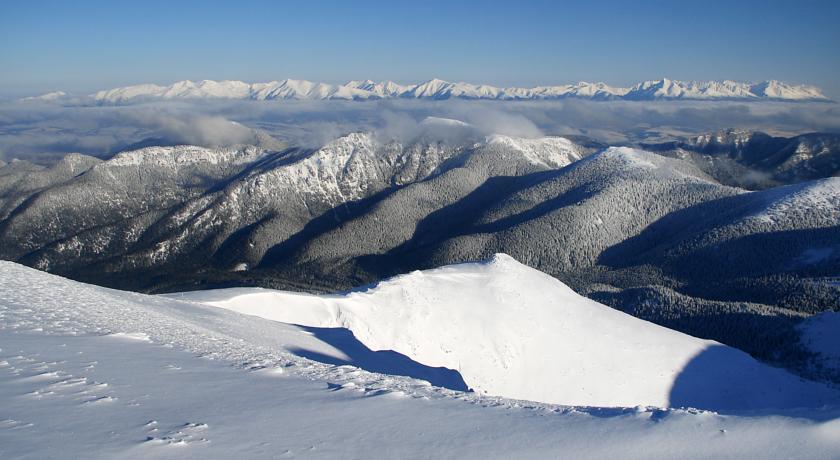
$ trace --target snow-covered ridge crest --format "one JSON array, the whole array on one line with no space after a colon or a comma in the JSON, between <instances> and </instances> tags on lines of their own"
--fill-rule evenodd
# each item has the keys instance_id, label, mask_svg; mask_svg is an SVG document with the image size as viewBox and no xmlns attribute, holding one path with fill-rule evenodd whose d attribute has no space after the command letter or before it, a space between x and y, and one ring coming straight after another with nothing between
<instances>
[{"instance_id":1,"label":"snow-covered ridge crest","mask_svg":"<svg viewBox=\"0 0 840 460\"><path fill-rule=\"evenodd\" d=\"M753 214L747 216L746 218L772 223L795 220L802 224L801 220L806 217L816 222L827 221L840 222L840 178L833 177L815 181L781 187L763 193L767 200L758 207Z\"/></svg>"},{"instance_id":2,"label":"snow-covered ridge crest","mask_svg":"<svg viewBox=\"0 0 840 460\"><path fill-rule=\"evenodd\" d=\"M487 145L500 145L521 152L529 162L550 169L554 169L563 167L581 159L585 153L581 148L566 138L560 137L520 138L495 134L487 137L486 141Z\"/></svg>"},{"instance_id":3,"label":"snow-covered ridge crest","mask_svg":"<svg viewBox=\"0 0 840 460\"><path fill-rule=\"evenodd\" d=\"M180 166L199 163L212 164L235 164L248 163L253 161L265 151L255 146L237 146L214 148L209 148L191 145L181 145L177 146L154 146L120 153L107 161L102 163L97 167L150 165L165 166Z\"/></svg>"},{"instance_id":4,"label":"snow-covered ridge crest","mask_svg":"<svg viewBox=\"0 0 840 460\"><path fill-rule=\"evenodd\" d=\"M319 296L263 289L241 288L191 292L173 296L281 322L321 328L346 328L370 350L393 350L427 366L455 369L470 388L482 394L553 403L598 406L624 406L651 405L660 407L705 404L726 408L809 404L808 399L830 397L833 392L818 385L805 383L781 370L762 365L743 352L643 321L581 296L557 279L524 265L504 254L496 254L490 261L459 264L397 276L370 288L341 295ZM809 387L812 394L797 394L798 386ZM694 362L703 355L701 369L691 370Z\"/></svg>"},{"instance_id":5,"label":"snow-covered ridge crest","mask_svg":"<svg viewBox=\"0 0 840 460\"><path fill-rule=\"evenodd\" d=\"M737 100L765 99L772 100L828 100L817 87L806 85L793 85L775 80L771 80L757 83L739 82L729 80L719 81L683 81L666 79L646 81L633 86L623 95L623 99L632 100L656 100L660 99Z\"/></svg>"},{"instance_id":6,"label":"snow-covered ridge crest","mask_svg":"<svg viewBox=\"0 0 840 460\"><path fill-rule=\"evenodd\" d=\"M146 84L123 87L100 91L90 96L97 103L116 104L149 99L215 99L275 100L360 100L397 98L442 100L447 99L538 100L573 98L600 100L665 100L676 99L699 100L760 100L829 101L816 86L796 85L773 80L761 82L709 81L682 81L666 79L646 81L629 87L613 87L604 83L581 82L567 85L527 87L500 87L462 82L452 82L436 79L417 84L402 85L389 81L352 81L345 84L331 84L299 80L287 79L263 83L250 83L226 80L222 81L204 80L196 82L184 80L166 86ZM63 95L50 99L61 99Z\"/></svg>"}]
</instances>

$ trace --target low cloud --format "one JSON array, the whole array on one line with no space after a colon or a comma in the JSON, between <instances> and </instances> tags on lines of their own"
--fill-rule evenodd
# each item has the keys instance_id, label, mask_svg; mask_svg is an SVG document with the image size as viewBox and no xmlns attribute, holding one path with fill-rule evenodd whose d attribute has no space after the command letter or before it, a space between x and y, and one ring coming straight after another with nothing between
<instances>
[{"instance_id":1,"label":"low cloud","mask_svg":"<svg viewBox=\"0 0 840 460\"><path fill-rule=\"evenodd\" d=\"M125 117L126 124L150 131L174 143L190 144L206 146L215 146L248 143L254 141L254 130L243 125L220 116L211 116L198 114L178 113L173 113L157 110L148 110L150 111L129 112Z\"/></svg>"},{"instance_id":2,"label":"low cloud","mask_svg":"<svg viewBox=\"0 0 840 460\"><path fill-rule=\"evenodd\" d=\"M258 132L266 133L289 144L316 148L341 135L356 131L372 131L382 138L408 141L428 131L421 122L428 117L451 118L471 124L477 137L495 133L521 137L549 135L581 135L612 144L654 141L730 128L766 131L772 134L790 135L808 132L840 132L840 107L836 104L759 102L755 103L678 101L646 102L617 101L603 102L570 99L558 101L473 101L459 100L437 101L400 100L366 101L166 101L124 106L62 106L47 104L24 104L13 102L0 104L0 159L23 158L45 163L67 152L78 152L105 157L121 149L146 139L162 139L168 142L213 146L252 142ZM444 137L464 132L450 129Z\"/></svg>"}]
</instances>

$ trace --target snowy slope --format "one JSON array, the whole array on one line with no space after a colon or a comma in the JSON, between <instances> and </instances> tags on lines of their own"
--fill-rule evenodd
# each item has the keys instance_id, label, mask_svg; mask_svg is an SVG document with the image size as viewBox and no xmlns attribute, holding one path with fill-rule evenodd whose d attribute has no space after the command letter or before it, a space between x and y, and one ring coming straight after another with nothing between
<instances>
[{"instance_id":1,"label":"snowy slope","mask_svg":"<svg viewBox=\"0 0 840 460\"><path fill-rule=\"evenodd\" d=\"M757 83L726 81L687 82L667 79L646 81L627 88L612 87L604 83L579 82L575 84L527 88L517 87L499 87L434 79L418 84L402 85L392 82L354 81L337 85L301 80L287 80L263 83L247 83L239 81L180 81L167 86L148 84L130 86L100 91L90 96L97 102L113 104L129 102L133 100L161 99L210 98L266 100L307 99L322 100L326 99L355 100L400 98L441 100L448 99L534 100L547 99L580 98L599 100L625 99L629 100L691 99L702 100L763 100L820 101L828 100L817 87L805 85L794 85L774 80Z\"/></svg>"},{"instance_id":2,"label":"snowy slope","mask_svg":"<svg viewBox=\"0 0 840 460\"><path fill-rule=\"evenodd\" d=\"M734 409L818 405L840 394L798 379L783 371L761 365L744 353L713 342L701 340L642 321L577 295L558 280L525 266L501 253L488 263L456 265L397 277L370 289L341 296L322 297L258 289L239 289L185 293L183 297L273 320L321 328L347 328L371 350L395 350L424 365L458 370L468 386L479 393L552 403L595 406L624 406L649 405L661 407L687 405Z\"/></svg>"},{"instance_id":3,"label":"snowy slope","mask_svg":"<svg viewBox=\"0 0 840 460\"><path fill-rule=\"evenodd\" d=\"M748 218L773 223L786 223L790 224L798 218L800 223L807 217L813 220L822 222L830 226L831 222L840 222L840 178L833 177L815 181L781 187L766 191L761 195L764 199L753 213Z\"/></svg>"},{"instance_id":4,"label":"snowy slope","mask_svg":"<svg viewBox=\"0 0 840 460\"><path fill-rule=\"evenodd\" d=\"M443 457L538 458L566 456L577 458L742 458L760 455L767 458L833 458L840 447L840 411L836 408L753 413L746 417L691 410L573 408L510 400L432 387L422 380L368 371L355 367L400 367L434 373L442 370L425 367L394 353L373 352L339 330L294 326L178 299L116 291L78 283L7 262L0 262L0 458L248 458L269 457L416 458ZM405 278L448 276L448 283L466 287L485 271L516 263L500 256L492 265L450 267ZM400 277L371 295L386 298L388 288L405 282ZM424 311L404 319L408 324L421 324ZM677 335L671 338L677 344L694 340ZM547 359L564 349L542 350ZM658 329L648 330L659 337L668 335ZM622 375L611 386L621 388ZM596 308L591 321L603 315ZM444 323L443 333L454 330ZM380 310L386 320L396 319Z\"/></svg>"},{"instance_id":5,"label":"snowy slope","mask_svg":"<svg viewBox=\"0 0 840 460\"><path fill-rule=\"evenodd\" d=\"M828 373L840 378L840 333L840 313L836 312L824 312L813 316L804 321L799 327L801 334L801 341L808 350L816 354L818 359L825 368Z\"/></svg>"}]
</instances>

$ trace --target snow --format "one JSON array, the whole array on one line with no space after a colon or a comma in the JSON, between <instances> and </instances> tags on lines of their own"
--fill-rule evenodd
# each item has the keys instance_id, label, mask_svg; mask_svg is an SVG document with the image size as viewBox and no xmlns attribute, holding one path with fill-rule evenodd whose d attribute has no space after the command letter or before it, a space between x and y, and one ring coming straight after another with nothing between
<instances>
[{"instance_id":1,"label":"snow","mask_svg":"<svg viewBox=\"0 0 840 460\"><path fill-rule=\"evenodd\" d=\"M671 80L667 79L646 81L633 86L624 94L624 98L632 100L681 99L711 100L718 99L743 99L808 100L828 100L816 87L804 85L792 85L774 80L757 83L746 83L727 80L721 81L707 81L703 82Z\"/></svg>"},{"instance_id":2,"label":"snow","mask_svg":"<svg viewBox=\"0 0 840 460\"><path fill-rule=\"evenodd\" d=\"M822 364L835 372L840 372L840 313L836 312L824 312L813 316L804 321L799 327L801 335L801 340L808 350L817 354Z\"/></svg>"},{"instance_id":3,"label":"snow","mask_svg":"<svg viewBox=\"0 0 840 460\"><path fill-rule=\"evenodd\" d=\"M247 179L254 184L254 188L269 193L276 192L280 184L284 184L287 189L299 194L307 193L322 197L327 202L336 205L364 197L373 185L380 169L370 166L375 163L377 145L373 135L369 133L351 133L328 143L309 156L301 160Z\"/></svg>"},{"instance_id":4,"label":"snow","mask_svg":"<svg viewBox=\"0 0 840 460\"><path fill-rule=\"evenodd\" d=\"M815 86L793 85L773 80L759 83L750 83L727 81L686 82L667 79L647 81L627 88L613 87L603 83L580 82L576 84L527 88L512 87L504 88L487 85L434 79L418 84L402 85L392 82L352 81L342 85L337 85L300 80L287 79L263 83L247 83L239 81L221 81L203 80L199 82L181 81L165 86L147 84L104 90L91 95L97 102L115 104L147 99L219 98L265 100L314 99L360 100L394 98L432 99L436 100L452 98L506 100L557 99L572 97L600 100L622 99L631 100L686 99L709 100L717 99L823 101L829 100Z\"/></svg>"},{"instance_id":5,"label":"snow","mask_svg":"<svg viewBox=\"0 0 840 460\"><path fill-rule=\"evenodd\" d=\"M199 163L218 165L232 165L253 162L267 152L262 149L254 146L210 148L188 145L179 145L177 146L155 146L119 153L112 158L95 166L95 168L102 169L117 167L148 165L164 166L174 168L187 165Z\"/></svg>"},{"instance_id":6,"label":"snow","mask_svg":"<svg viewBox=\"0 0 840 460\"><path fill-rule=\"evenodd\" d=\"M19 100L26 102L51 102L56 101L65 97L67 93L60 91L53 91L37 96L25 97Z\"/></svg>"},{"instance_id":7,"label":"snow","mask_svg":"<svg viewBox=\"0 0 840 460\"><path fill-rule=\"evenodd\" d=\"M609 407L690 405L716 409L818 405L840 394L802 381L782 371L761 365L744 353L710 341L701 340L642 321L578 295L556 279L521 264L501 253L488 263L464 264L405 275L380 283L377 287L340 296L317 296L260 289L209 290L182 294L185 298L268 319L312 327L349 329L359 341L372 350L394 350L426 366L456 370L470 388L482 394L559 404ZM680 381L688 377L699 381L686 383L699 393L684 395Z\"/></svg>"},{"instance_id":8,"label":"snow","mask_svg":"<svg viewBox=\"0 0 840 460\"><path fill-rule=\"evenodd\" d=\"M816 217L820 216L826 221L840 222L840 178L832 177L803 183L780 187L764 192L766 198L754 212L745 218L771 223L786 221L789 214L802 215L807 215L817 221Z\"/></svg>"},{"instance_id":9,"label":"snow","mask_svg":"<svg viewBox=\"0 0 840 460\"><path fill-rule=\"evenodd\" d=\"M0 262L0 458L185 458L326 457L359 458L448 457L701 458L790 457L833 458L840 447L840 409L835 405L820 409L761 410L733 416L689 409L625 408L602 409L527 402L452 390L393 372L371 372L363 368L423 370L433 377L445 374L392 352L375 352L360 343L365 334L343 335L342 329L296 326L184 300L192 295L150 296L82 284L7 262ZM635 347L664 339L681 351L704 342L636 320L613 331L608 326L631 319L592 302L583 304L570 289L501 255L491 263L456 266L395 278L370 291L322 298L279 293L299 320L308 318L298 300L318 306L313 318L321 321L324 305L349 305L349 298L389 320L418 327L441 319L442 310L409 295L439 295L450 309L459 304L451 289L458 288L457 295L499 309L492 301L534 297L542 291L568 299L561 316L572 322L589 321L605 333L584 343L584 350L605 340L615 345L626 332L646 332L625 345ZM457 324L470 309L460 308L434 329L408 335L425 351L424 336L433 332L437 341L458 331ZM363 323L379 341L390 340L378 322L352 315L364 310L345 310L353 327ZM512 312L499 311L514 329L523 325L526 308L510 301ZM203 294L235 303L244 292L218 291ZM572 354L573 349L554 348L541 351L546 365L557 355ZM492 318L481 316L491 331L507 334ZM613 391L623 391L624 374L611 378ZM471 336L479 327L465 325L459 335ZM540 341L539 322L525 321ZM619 348L612 351L636 362L642 361ZM374 302L395 301L390 311ZM637 349L652 361L657 355ZM561 327L554 335L564 336L567 330ZM588 310L589 318L574 318ZM803 391L794 384L788 391ZM504 284L513 281L537 284ZM420 288L434 286L432 293Z\"/></svg>"},{"instance_id":10,"label":"snow","mask_svg":"<svg viewBox=\"0 0 840 460\"><path fill-rule=\"evenodd\" d=\"M489 144L497 144L506 146L522 153L527 160L533 164L551 169L560 168L583 158L583 153L579 147L567 139L560 137L546 137L534 139L513 137L500 135L492 135L485 140Z\"/></svg>"}]
</instances>

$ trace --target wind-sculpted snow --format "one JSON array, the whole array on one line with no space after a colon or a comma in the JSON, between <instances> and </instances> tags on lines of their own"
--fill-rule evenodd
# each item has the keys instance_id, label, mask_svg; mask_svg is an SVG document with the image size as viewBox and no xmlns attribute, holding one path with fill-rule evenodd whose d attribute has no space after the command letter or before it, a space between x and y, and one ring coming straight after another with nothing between
<instances>
[{"instance_id":1,"label":"wind-sculpted snow","mask_svg":"<svg viewBox=\"0 0 840 460\"><path fill-rule=\"evenodd\" d=\"M430 368L447 368L458 372L469 387L484 395L584 406L686 405L731 410L818 406L838 396L832 390L755 362L744 353L647 323L581 297L553 278L526 267L506 255L498 255L488 263L458 265L394 278L366 291L340 296L317 297L273 291L239 289L175 294L166 298L121 292L85 285L5 262L1 263L0 310L3 328L20 331L36 329L49 334L106 334L167 344L216 359L232 361L243 367L281 366L301 376L375 386L384 390L426 394L455 395L451 391L435 390L410 379L363 373L309 361L301 355L322 361L349 359L340 345L323 342L319 334L302 334L299 326L349 329L362 344L375 351L392 350ZM677 384L682 373L699 357L713 349L717 363L691 378L692 395ZM285 323L268 322L183 301L203 302Z\"/></svg>"},{"instance_id":2,"label":"wind-sculpted snow","mask_svg":"<svg viewBox=\"0 0 840 460\"><path fill-rule=\"evenodd\" d=\"M275 291L240 289L184 293L186 298L277 321L321 328L347 328L371 350L395 350L424 365L458 370L467 385L478 393L561 404L598 406L679 405L724 409L820 404L840 395L816 384L805 383L786 372L761 365L742 352L708 341L699 340L637 319L580 296L555 279L523 265L503 253L484 263L458 265L404 275L385 281L372 288L343 295L318 297ZM692 393L680 388L677 382L686 368L706 353L713 353L717 361L691 375Z\"/></svg>"},{"instance_id":3,"label":"wind-sculpted snow","mask_svg":"<svg viewBox=\"0 0 840 460\"><path fill-rule=\"evenodd\" d=\"M453 395L449 390L431 388L428 383L396 376L381 375L316 362L295 355L292 351L304 349L339 360L348 358L343 352L320 340L296 326L269 322L210 307L173 299L113 290L80 283L40 272L10 262L0 261L0 329L20 332L35 331L50 335L115 335L121 337L139 337L149 341L174 347L208 358L224 360L240 368L251 369L273 368L286 369L302 377L367 387L369 391L406 391L420 396Z\"/></svg>"},{"instance_id":4,"label":"wind-sculpted snow","mask_svg":"<svg viewBox=\"0 0 840 460\"><path fill-rule=\"evenodd\" d=\"M81 284L7 262L0 262L0 454L5 458L125 457L130 458L248 458L302 456L310 458L429 457L472 457L539 458L570 455L579 458L791 458L833 459L838 448L838 407L738 411L725 415L697 409L601 408L556 405L503 398L433 386L421 379L455 371L424 366L395 351L371 351L345 329L294 326L170 297L147 296ZM441 283L440 288L465 287L480 300L491 297L468 286L494 271L501 282L515 263L500 256L492 265L451 267L391 280L368 296L378 302L398 300L391 295L401 288L419 295L424 286L421 275ZM422 302L440 293L436 291L376 310L397 326L424 326L423 314L439 310ZM593 330L613 342L640 329L654 334L628 344L631 348L671 336L678 343L706 343L648 325L631 324L611 331ZM298 319L331 319L317 301L287 293L275 293ZM592 316L577 318L583 322L621 315L592 303L576 304L573 293L562 290L570 305L556 305L558 312L572 319L590 308ZM558 358L599 346L588 340L573 347L538 350L548 365ZM270 292L211 291L206 294L235 303L254 297L264 299ZM527 285L493 286L489 295L534 294ZM514 302L508 307L518 326L536 319L518 314L523 309ZM624 392L623 375L597 386ZM488 322L462 308L456 318ZM379 323L372 322L370 332L389 340ZM450 335L454 328L445 323L434 339ZM750 401L758 401L767 382L761 381ZM348 311L346 299L324 298ZM689 370L709 361L700 357L685 367ZM645 357L654 358L655 348L639 351ZM723 357L749 359L730 350ZM320 315L305 315L304 302ZM414 334L418 344L429 344L424 335ZM816 399L824 388L818 389L803 396ZM481 350L484 356L511 349ZM269 301L261 311L278 312ZM403 323L393 313L410 313ZM685 396L690 384L674 394ZM557 376L560 386L568 372Z\"/></svg>"},{"instance_id":5,"label":"wind-sculpted snow","mask_svg":"<svg viewBox=\"0 0 840 460\"><path fill-rule=\"evenodd\" d=\"M263 83L247 83L239 81L185 80L166 86L146 84L103 90L90 96L97 103L119 104L154 99L241 99L264 100L361 100L397 98L442 100L449 99L540 100L575 98L598 100L667 100L678 99L701 100L765 100L828 101L819 88L807 85L794 85L774 80L757 83L727 81L682 81L666 79L646 81L629 87L613 87L603 83L580 82L575 84L526 88L516 87L499 87L433 79L419 84L402 85L392 82L354 81L337 85L300 80L288 79ZM46 102L65 99L68 95L58 92L24 99L30 101Z\"/></svg>"}]
</instances>

